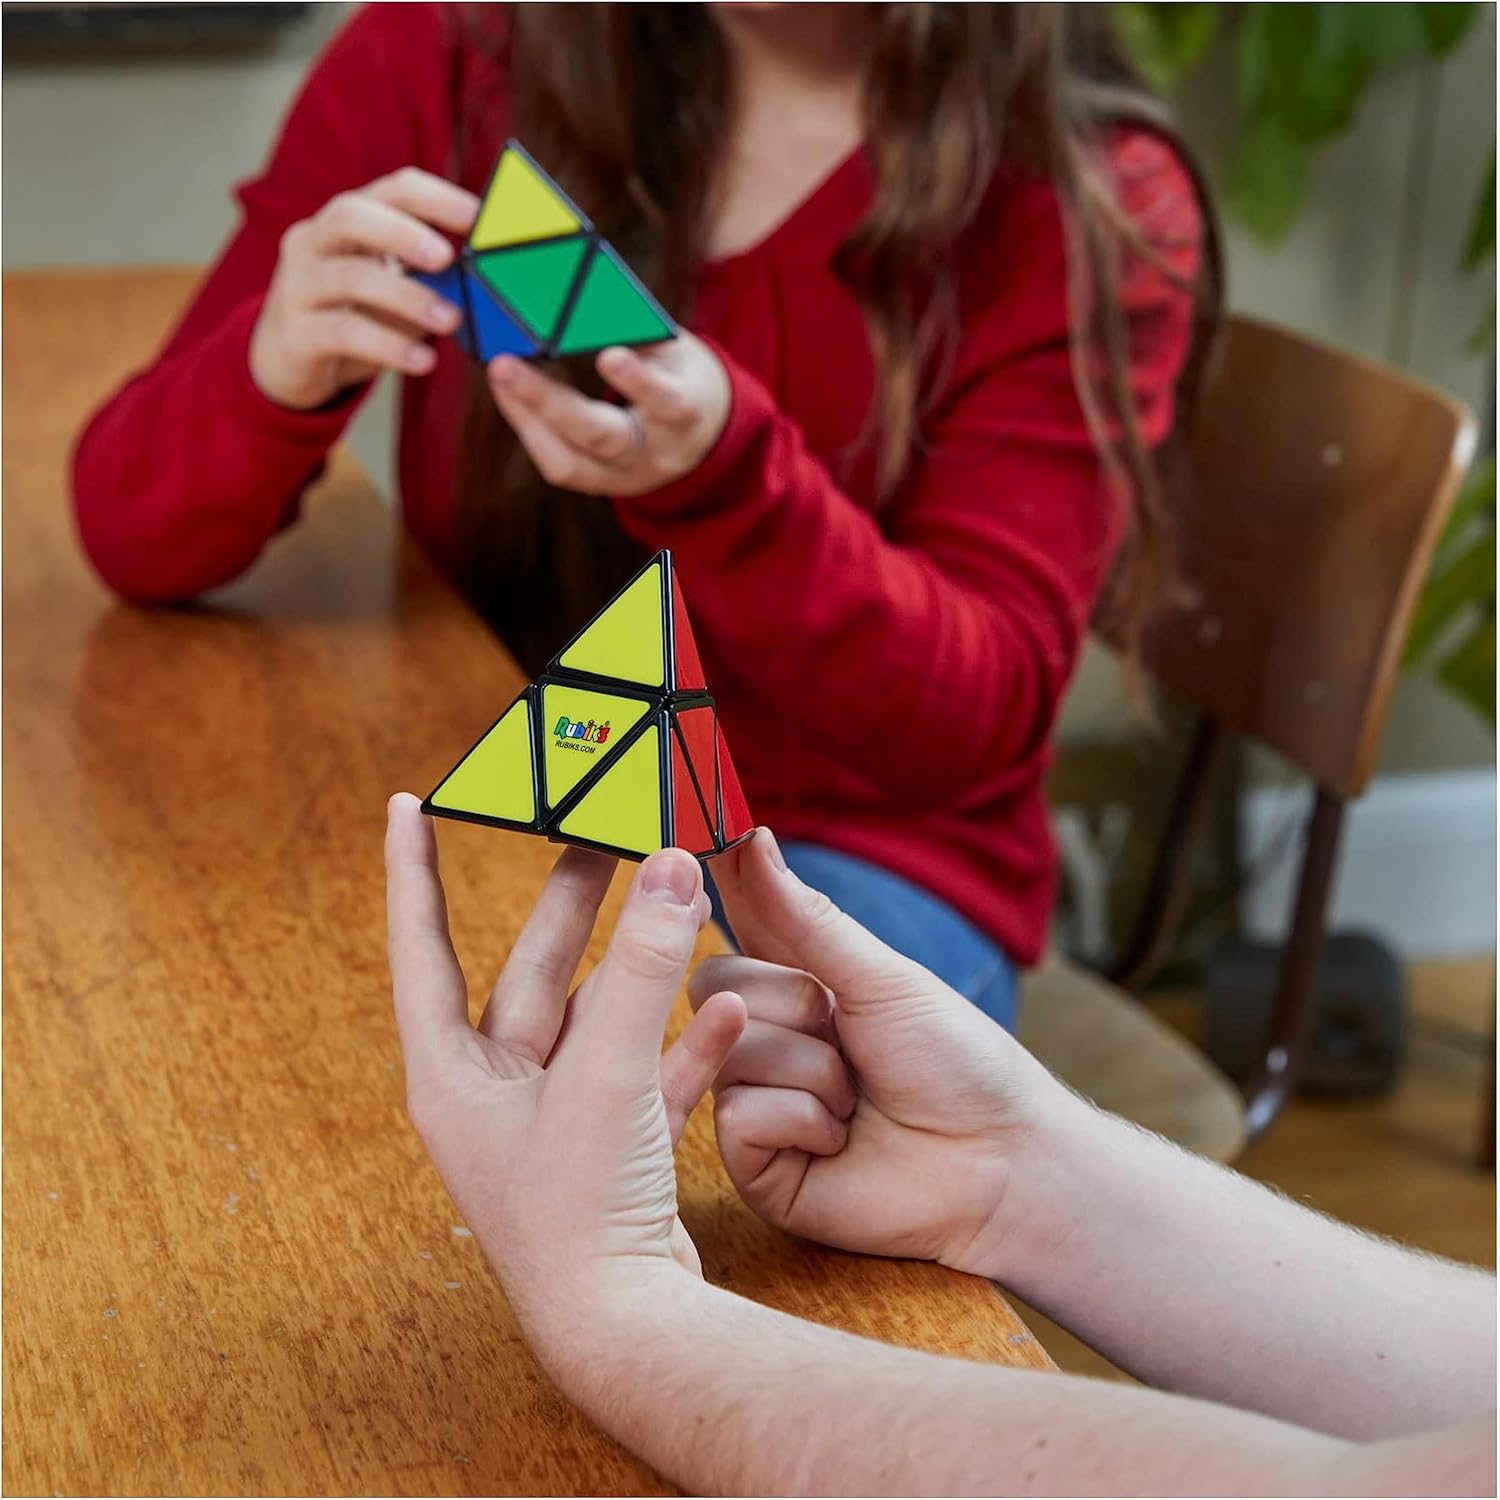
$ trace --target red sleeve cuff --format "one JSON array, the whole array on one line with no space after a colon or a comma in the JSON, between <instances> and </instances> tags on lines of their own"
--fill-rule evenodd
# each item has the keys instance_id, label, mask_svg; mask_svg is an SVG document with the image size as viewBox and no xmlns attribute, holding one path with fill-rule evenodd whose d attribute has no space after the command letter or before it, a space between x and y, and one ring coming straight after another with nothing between
<instances>
[{"instance_id":1,"label":"red sleeve cuff","mask_svg":"<svg viewBox=\"0 0 1500 1500\"><path fill-rule=\"evenodd\" d=\"M336 442L369 387L369 382L351 387L323 406L308 411L285 407L267 397L256 384L249 369L249 343L263 303L263 295L255 295L242 303L224 320L215 336L224 342L223 357L204 361L204 367L221 373L223 402L235 421L258 438L294 449L315 451L321 456Z\"/></svg>"}]
</instances>

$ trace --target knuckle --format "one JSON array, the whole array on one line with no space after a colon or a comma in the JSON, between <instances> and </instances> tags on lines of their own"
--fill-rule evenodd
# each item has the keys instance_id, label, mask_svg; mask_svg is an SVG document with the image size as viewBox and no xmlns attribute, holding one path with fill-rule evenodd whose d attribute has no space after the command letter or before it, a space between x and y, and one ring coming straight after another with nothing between
<instances>
[{"instance_id":1,"label":"knuckle","mask_svg":"<svg viewBox=\"0 0 1500 1500\"><path fill-rule=\"evenodd\" d=\"M635 928L621 933L617 956L622 967L633 976L652 983L678 979L684 969L687 957L680 935Z\"/></svg>"},{"instance_id":2,"label":"knuckle","mask_svg":"<svg viewBox=\"0 0 1500 1500\"><path fill-rule=\"evenodd\" d=\"M795 1107L799 1123L811 1130L816 1130L824 1124L827 1115L818 1102L810 1093L802 1092L797 1095Z\"/></svg>"},{"instance_id":3,"label":"knuckle","mask_svg":"<svg viewBox=\"0 0 1500 1500\"><path fill-rule=\"evenodd\" d=\"M723 1137L734 1137L737 1131L742 1110L740 1093L737 1088L732 1087L720 1091L716 1096L714 1102L714 1120L716 1132Z\"/></svg>"},{"instance_id":4,"label":"knuckle","mask_svg":"<svg viewBox=\"0 0 1500 1500\"><path fill-rule=\"evenodd\" d=\"M824 1044L819 1047L819 1054L815 1065L818 1085L820 1092L830 1098L836 1098L843 1091L846 1081L846 1074L842 1058L830 1047Z\"/></svg>"},{"instance_id":5,"label":"knuckle","mask_svg":"<svg viewBox=\"0 0 1500 1500\"><path fill-rule=\"evenodd\" d=\"M787 982L792 990L791 1002L798 1017L808 1023L817 1023L824 1019L828 1010L827 992L821 982L806 970L788 971Z\"/></svg>"},{"instance_id":6,"label":"knuckle","mask_svg":"<svg viewBox=\"0 0 1500 1500\"><path fill-rule=\"evenodd\" d=\"M359 296L363 289L363 267L349 258L336 258L327 264L325 273L328 296L351 299Z\"/></svg>"},{"instance_id":7,"label":"knuckle","mask_svg":"<svg viewBox=\"0 0 1500 1500\"><path fill-rule=\"evenodd\" d=\"M812 936L822 936L829 933L840 925L844 919L843 910L825 893L810 886L805 897L802 916L805 931Z\"/></svg>"},{"instance_id":8,"label":"knuckle","mask_svg":"<svg viewBox=\"0 0 1500 1500\"><path fill-rule=\"evenodd\" d=\"M689 977L687 986L689 998L695 1009L719 990L733 987L722 982L719 977L725 972L723 956L710 956L698 964Z\"/></svg>"},{"instance_id":9,"label":"knuckle","mask_svg":"<svg viewBox=\"0 0 1500 1500\"><path fill-rule=\"evenodd\" d=\"M624 456L630 445L629 434L607 430L592 435L588 442L591 452L602 461L610 462Z\"/></svg>"},{"instance_id":10,"label":"knuckle","mask_svg":"<svg viewBox=\"0 0 1500 1500\"><path fill-rule=\"evenodd\" d=\"M548 991L560 989L572 978L573 966L558 954L548 951L539 951L529 948L514 950L508 969L513 977L530 980L531 984Z\"/></svg>"},{"instance_id":11,"label":"knuckle","mask_svg":"<svg viewBox=\"0 0 1500 1500\"><path fill-rule=\"evenodd\" d=\"M561 457L549 457L539 464L543 476L550 484L562 488L570 488L577 479L578 471L576 464L572 460Z\"/></svg>"},{"instance_id":12,"label":"knuckle","mask_svg":"<svg viewBox=\"0 0 1500 1500\"><path fill-rule=\"evenodd\" d=\"M347 192L342 192L329 199L316 216L327 228L338 230L346 227L353 211L353 195Z\"/></svg>"},{"instance_id":13,"label":"knuckle","mask_svg":"<svg viewBox=\"0 0 1500 1500\"><path fill-rule=\"evenodd\" d=\"M280 236L278 251L282 258L294 258L300 255L306 244L310 231L310 224L306 221L297 221L287 227Z\"/></svg>"},{"instance_id":14,"label":"knuckle","mask_svg":"<svg viewBox=\"0 0 1500 1500\"><path fill-rule=\"evenodd\" d=\"M330 343L340 349L348 351L355 349L361 342L362 327L358 316L350 310L340 310L331 314L328 325L328 335Z\"/></svg>"}]
</instances>

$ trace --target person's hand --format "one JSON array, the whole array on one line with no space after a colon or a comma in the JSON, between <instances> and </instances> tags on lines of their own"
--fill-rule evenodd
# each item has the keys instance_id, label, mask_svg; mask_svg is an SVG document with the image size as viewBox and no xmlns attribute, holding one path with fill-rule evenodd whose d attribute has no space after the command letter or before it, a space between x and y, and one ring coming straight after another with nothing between
<instances>
[{"instance_id":1,"label":"person's hand","mask_svg":"<svg viewBox=\"0 0 1500 1500\"><path fill-rule=\"evenodd\" d=\"M724 1164L745 1201L769 1222L808 1238L854 1251L936 1260L957 1269L999 1277L1010 1262L1008 1194L1020 1159L1035 1151L1038 1124L1084 1107L1008 1034L921 966L895 953L788 870L772 836L761 828L750 841L715 862L714 879L744 954L706 959L690 978L689 999L697 1006L726 988L743 997L751 1019L716 1081L716 1129Z\"/></svg>"},{"instance_id":2,"label":"person's hand","mask_svg":"<svg viewBox=\"0 0 1500 1500\"><path fill-rule=\"evenodd\" d=\"M461 318L457 307L403 273L403 265L434 273L452 264L455 250L439 230L461 237L471 229L480 201L469 191L417 168L405 168L357 190L338 194L311 217L292 225L282 236L278 261L249 345L249 370L258 389L272 401L293 409L313 409L386 369L417 376L431 372L437 358L427 338L454 332Z\"/></svg>"},{"instance_id":3,"label":"person's hand","mask_svg":"<svg viewBox=\"0 0 1500 1500\"><path fill-rule=\"evenodd\" d=\"M571 848L560 857L490 996L477 1028L469 1023L466 983L450 941L433 828L414 797L400 793L390 803L386 850L390 963L396 1014L405 1061L409 1112L463 1218L482 1247L531 1339L544 1352L553 1351L594 1299L678 1262L700 1272L696 1253L677 1219L672 1148L686 1120L743 1029L745 1008L736 995L709 996L675 1044L663 1055L662 1034L708 909L697 860L677 849L657 853L640 866L603 960L570 996L570 988L616 862L608 856Z\"/></svg>"},{"instance_id":4,"label":"person's hand","mask_svg":"<svg viewBox=\"0 0 1500 1500\"><path fill-rule=\"evenodd\" d=\"M675 340L635 349L613 347L600 352L595 364L601 376L628 404L620 405L585 396L513 356L498 356L488 367L489 383L497 405L548 484L584 493L625 498L661 487L696 468L713 448L726 422L730 401L729 379L720 361L705 343L684 330Z\"/></svg>"}]
</instances>

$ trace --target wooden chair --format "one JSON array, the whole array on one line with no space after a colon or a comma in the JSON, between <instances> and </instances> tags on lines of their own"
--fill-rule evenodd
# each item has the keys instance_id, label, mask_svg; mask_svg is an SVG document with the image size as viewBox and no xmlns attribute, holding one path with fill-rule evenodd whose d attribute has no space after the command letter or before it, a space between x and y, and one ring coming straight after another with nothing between
<instances>
[{"instance_id":1,"label":"wooden chair","mask_svg":"<svg viewBox=\"0 0 1500 1500\"><path fill-rule=\"evenodd\" d=\"M1266 1130L1290 1092L1309 1037L1317 963L1344 807L1368 782L1408 621L1449 506L1472 454L1476 429L1465 405L1382 366L1257 320L1229 318L1191 438L1190 479L1176 508L1177 545L1191 600L1155 623L1143 645L1143 663L1152 677L1194 712L1196 725L1133 937L1106 980L1053 957L1022 984L1021 1039L1064 1079L1103 1105L1209 1155L1226 1160ZM1213 781L1232 735L1261 743L1305 774L1315 786L1292 916L1259 1067L1241 1097L1205 1058L1130 997L1160 966L1183 912L1193 861L1207 818ZM1120 633L1102 617L1099 634L1117 646Z\"/></svg>"}]
</instances>

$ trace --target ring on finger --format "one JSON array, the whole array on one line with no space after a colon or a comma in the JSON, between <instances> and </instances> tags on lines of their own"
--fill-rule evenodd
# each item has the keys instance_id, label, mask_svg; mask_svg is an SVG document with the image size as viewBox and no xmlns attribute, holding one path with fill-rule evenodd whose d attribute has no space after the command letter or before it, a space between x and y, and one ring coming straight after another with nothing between
<instances>
[{"instance_id":1,"label":"ring on finger","mask_svg":"<svg viewBox=\"0 0 1500 1500\"><path fill-rule=\"evenodd\" d=\"M623 465L633 463L640 455L644 446L644 431L638 411L633 406L625 406L623 411L629 425L630 437L629 446L617 462Z\"/></svg>"}]
</instances>

